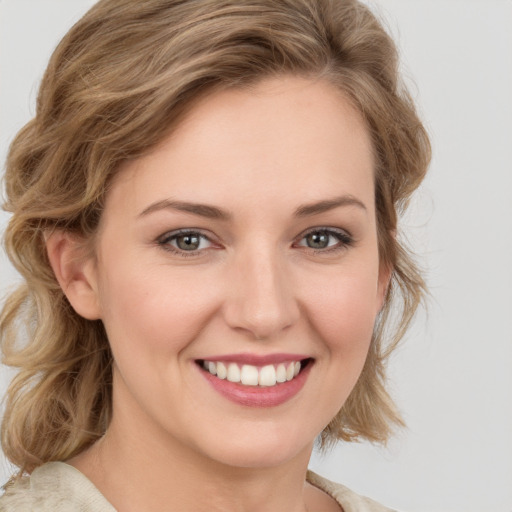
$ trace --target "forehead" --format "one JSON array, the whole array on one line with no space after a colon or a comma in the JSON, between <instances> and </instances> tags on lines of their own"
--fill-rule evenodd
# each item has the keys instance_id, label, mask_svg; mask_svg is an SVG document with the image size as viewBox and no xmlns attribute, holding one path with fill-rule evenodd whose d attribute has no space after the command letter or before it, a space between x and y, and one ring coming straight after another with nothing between
<instances>
[{"instance_id":1,"label":"forehead","mask_svg":"<svg viewBox=\"0 0 512 512\"><path fill-rule=\"evenodd\" d=\"M328 82L294 77L282 77L265 80L247 89L231 89L214 92L198 101L177 128L148 155L124 164L114 182L113 189L123 187L123 197L130 197L131 206L143 209L148 201L172 197L209 203L213 201L224 203L259 201L264 198L282 203L311 202L322 198L346 193L361 196L366 201L373 204L373 158L371 141L363 119L341 92Z\"/></svg>"}]
</instances>

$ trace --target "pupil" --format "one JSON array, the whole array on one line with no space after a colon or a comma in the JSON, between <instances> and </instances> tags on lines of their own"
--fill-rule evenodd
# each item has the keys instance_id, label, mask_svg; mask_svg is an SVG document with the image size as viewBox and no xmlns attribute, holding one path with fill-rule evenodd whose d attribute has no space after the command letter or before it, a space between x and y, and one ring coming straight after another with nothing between
<instances>
[{"instance_id":1,"label":"pupil","mask_svg":"<svg viewBox=\"0 0 512 512\"><path fill-rule=\"evenodd\" d=\"M321 232L314 233L310 233L307 237L308 246L312 248L324 248L328 246L329 237L327 233Z\"/></svg>"},{"instance_id":2,"label":"pupil","mask_svg":"<svg viewBox=\"0 0 512 512\"><path fill-rule=\"evenodd\" d=\"M177 244L179 248L186 251L195 250L199 247L200 241L198 236L194 235L183 235L177 238Z\"/></svg>"}]
</instances>

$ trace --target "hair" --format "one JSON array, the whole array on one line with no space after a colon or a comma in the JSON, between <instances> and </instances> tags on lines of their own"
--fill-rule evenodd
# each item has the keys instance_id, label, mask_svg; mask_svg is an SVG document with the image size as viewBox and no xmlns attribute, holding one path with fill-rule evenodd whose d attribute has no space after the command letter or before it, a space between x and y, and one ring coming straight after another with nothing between
<instances>
[{"instance_id":1,"label":"hair","mask_svg":"<svg viewBox=\"0 0 512 512\"><path fill-rule=\"evenodd\" d=\"M19 132L11 145L6 164L4 209L13 213L5 234L5 247L11 260L25 282L7 298L0 317L0 337L4 363L19 370L9 386L1 433L3 450L11 462L19 467L19 476L50 460L65 460L78 454L106 433L112 413L112 357L103 324L80 317L70 305L57 282L46 253L45 236L54 229L62 229L90 240L96 232L109 184L122 163L147 153L173 130L201 96L220 89L248 87L266 78L292 75L325 80L335 85L362 115L371 136L375 158L375 197L380 261L393 269L384 307L378 317L364 370L345 404L319 437L324 447L340 439L386 442L394 427L404 424L386 389L385 368L388 356L404 334L426 289L413 257L397 237L397 218L406 208L410 197L424 177L430 158L430 142L410 97L399 78L397 48L377 18L357 0L101 0L74 25L54 51L39 90L35 117Z\"/></svg>"}]
</instances>

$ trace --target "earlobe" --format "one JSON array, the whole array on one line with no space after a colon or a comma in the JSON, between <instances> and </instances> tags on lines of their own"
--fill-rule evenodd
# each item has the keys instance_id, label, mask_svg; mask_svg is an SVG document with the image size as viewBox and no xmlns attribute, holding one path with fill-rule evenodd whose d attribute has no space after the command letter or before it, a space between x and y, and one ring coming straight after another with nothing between
<instances>
[{"instance_id":1,"label":"earlobe","mask_svg":"<svg viewBox=\"0 0 512 512\"><path fill-rule=\"evenodd\" d=\"M81 316L90 320L95 320L101 317L97 291L97 283L96 268L94 260L87 252L83 240L71 233L60 230L55 230L45 236L46 248L50 264L61 288L75 311Z\"/></svg>"}]
</instances>

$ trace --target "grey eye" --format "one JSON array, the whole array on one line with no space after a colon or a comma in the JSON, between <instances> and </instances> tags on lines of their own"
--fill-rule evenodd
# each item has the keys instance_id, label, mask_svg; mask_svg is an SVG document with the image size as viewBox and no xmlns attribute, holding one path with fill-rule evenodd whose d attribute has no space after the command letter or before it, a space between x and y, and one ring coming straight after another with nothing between
<instances>
[{"instance_id":1,"label":"grey eye","mask_svg":"<svg viewBox=\"0 0 512 512\"><path fill-rule=\"evenodd\" d=\"M309 234L305 236L306 245L311 248L318 249L322 249L332 245L332 240L330 245L330 239L334 239L334 243L338 241L329 233L324 231L316 231Z\"/></svg>"},{"instance_id":2,"label":"grey eye","mask_svg":"<svg viewBox=\"0 0 512 512\"><path fill-rule=\"evenodd\" d=\"M175 243L178 248L185 251L193 251L199 249L201 242L201 237L195 234L182 234L184 235L179 235L174 238Z\"/></svg>"},{"instance_id":3,"label":"grey eye","mask_svg":"<svg viewBox=\"0 0 512 512\"><path fill-rule=\"evenodd\" d=\"M212 246L212 244L208 237L199 232L192 231L180 232L171 232L165 235L158 241L159 245L166 249L179 254L189 253L191 255L195 253L199 253L204 249L206 249Z\"/></svg>"},{"instance_id":4,"label":"grey eye","mask_svg":"<svg viewBox=\"0 0 512 512\"><path fill-rule=\"evenodd\" d=\"M326 250L325 252L339 248L340 250L348 247L352 245L353 241L352 237L344 231L332 228L327 229L315 229L304 234L296 246L309 248L315 250Z\"/></svg>"}]
</instances>

